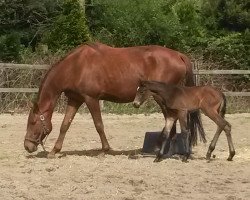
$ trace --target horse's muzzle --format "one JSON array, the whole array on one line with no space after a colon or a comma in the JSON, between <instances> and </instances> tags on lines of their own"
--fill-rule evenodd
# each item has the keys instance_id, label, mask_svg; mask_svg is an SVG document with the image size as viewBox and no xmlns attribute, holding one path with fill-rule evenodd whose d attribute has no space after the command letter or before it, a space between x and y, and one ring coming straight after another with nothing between
<instances>
[{"instance_id":1,"label":"horse's muzzle","mask_svg":"<svg viewBox=\"0 0 250 200\"><path fill-rule=\"evenodd\" d=\"M37 149L37 145L30 141L25 139L24 142L24 146L25 150L29 152L30 153L35 152Z\"/></svg>"}]
</instances>

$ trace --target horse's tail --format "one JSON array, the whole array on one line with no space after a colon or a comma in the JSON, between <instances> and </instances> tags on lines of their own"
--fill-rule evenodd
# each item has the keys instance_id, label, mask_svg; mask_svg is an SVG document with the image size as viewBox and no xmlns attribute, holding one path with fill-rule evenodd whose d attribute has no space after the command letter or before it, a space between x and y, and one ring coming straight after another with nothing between
<instances>
[{"instance_id":1,"label":"horse's tail","mask_svg":"<svg viewBox=\"0 0 250 200\"><path fill-rule=\"evenodd\" d=\"M224 118L225 117L226 109L227 102L226 97L224 93L222 93L222 96L223 100L221 104L219 110L220 108L219 113L221 116L222 117Z\"/></svg>"},{"instance_id":2,"label":"horse's tail","mask_svg":"<svg viewBox=\"0 0 250 200\"><path fill-rule=\"evenodd\" d=\"M199 131L200 138L205 144L206 140L206 136L205 133L201 119L201 114L199 110L196 111L191 113L189 113L189 127L191 134L190 141L192 145L197 145L198 133ZM195 86L194 76L192 66L192 64L189 58L183 54L180 54L181 59L182 59L186 66L186 86Z\"/></svg>"},{"instance_id":3,"label":"horse's tail","mask_svg":"<svg viewBox=\"0 0 250 200\"><path fill-rule=\"evenodd\" d=\"M186 81L185 85L188 86L195 86L194 76L192 66L192 64L189 58L183 54L180 54L180 56L183 62L185 63L186 67Z\"/></svg>"}]
</instances>

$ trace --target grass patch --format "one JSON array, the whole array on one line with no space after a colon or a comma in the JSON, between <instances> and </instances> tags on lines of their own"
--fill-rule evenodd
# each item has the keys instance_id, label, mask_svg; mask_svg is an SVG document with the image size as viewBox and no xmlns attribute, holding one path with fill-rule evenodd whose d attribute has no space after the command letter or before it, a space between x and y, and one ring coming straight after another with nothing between
<instances>
[{"instance_id":1,"label":"grass patch","mask_svg":"<svg viewBox=\"0 0 250 200\"><path fill-rule=\"evenodd\" d=\"M114 103L106 101L104 101L104 105L103 112L105 113L122 114L148 114L161 112L161 110L157 103L156 102L152 100L148 100L139 108L134 108L132 104L133 103L120 104L122 103Z\"/></svg>"}]
</instances>

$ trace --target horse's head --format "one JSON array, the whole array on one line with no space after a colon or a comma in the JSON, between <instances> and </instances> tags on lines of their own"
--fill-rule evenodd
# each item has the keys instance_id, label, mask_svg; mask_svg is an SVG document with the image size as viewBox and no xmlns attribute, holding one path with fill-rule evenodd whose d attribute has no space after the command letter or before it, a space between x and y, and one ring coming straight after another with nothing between
<instances>
[{"instance_id":1,"label":"horse's head","mask_svg":"<svg viewBox=\"0 0 250 200\"><path fill-rule=\"evenodd\" d=\"M28 119L27 128L27 130L24 141L24 146L26 150L30 153L36 151L39 144L43 144L42 142L46 135L47 135L51 132L52 128L51 119L45 111L45 113L41 113L38 108L38 105L35 103L30 111Z\"/></svg>"},{"instance_id":2,"label":"horse's head","mask_svg":"<svg viewBox=\"0 0 250 200\"><path fill-rule=\"evenodd\" d=\"M137 108L141 107L139 106L141 105L146 101L151 94L149 89L147 87L147 81L141 81L137 89L136 95L134 100L133 102L133 106Z\"/></svg>"}]
</instances>

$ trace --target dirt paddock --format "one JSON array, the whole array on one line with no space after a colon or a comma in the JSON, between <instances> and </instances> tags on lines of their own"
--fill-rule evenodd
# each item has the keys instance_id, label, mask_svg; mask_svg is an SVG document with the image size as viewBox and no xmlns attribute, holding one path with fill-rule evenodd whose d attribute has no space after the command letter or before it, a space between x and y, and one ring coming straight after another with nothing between
<instances>
[{"instance_id":1,"label":"dirt paddock","mask_svg":"<svg viewBox=\"0 0 250 200\"><path fill-rule=\"evenodd\" d=\"M153 163L153 157L143 157L139 154L141 150L145 131L160 131L164 124L162 114L142 115L115 115L107 114L103 115L106 133L110 144L113 150L104 156L99 150L101 146L99 137L94 127L91 116L86 114L76 116L66 136L62 151L55 159L48 159L44 157L41 147L34 154L28 154L23 147L23 140L26 128L27 115L10 115L6 114L0 115L0 199L6 200L13 199L48 199L53 200L76 199L119 199L123 200L154 199L198 200L224 199L229 200L250 199L250 114L240 114L226 115L226 119L232 124L232 133L236 154L232 162L226 161L228 154L227 140L223 132L214 152L215 157L209 164L204 158L209 144L200 143L194 149L194 159L184 164L180 160L172 159L167 159L159 163ZM51 150L58 135L63 115L55 113L52 120L54 127L46 142L46 149ZM203 120L209 143L216 128L212 121L203 116Z\"/></svg>"}]
</instances>

